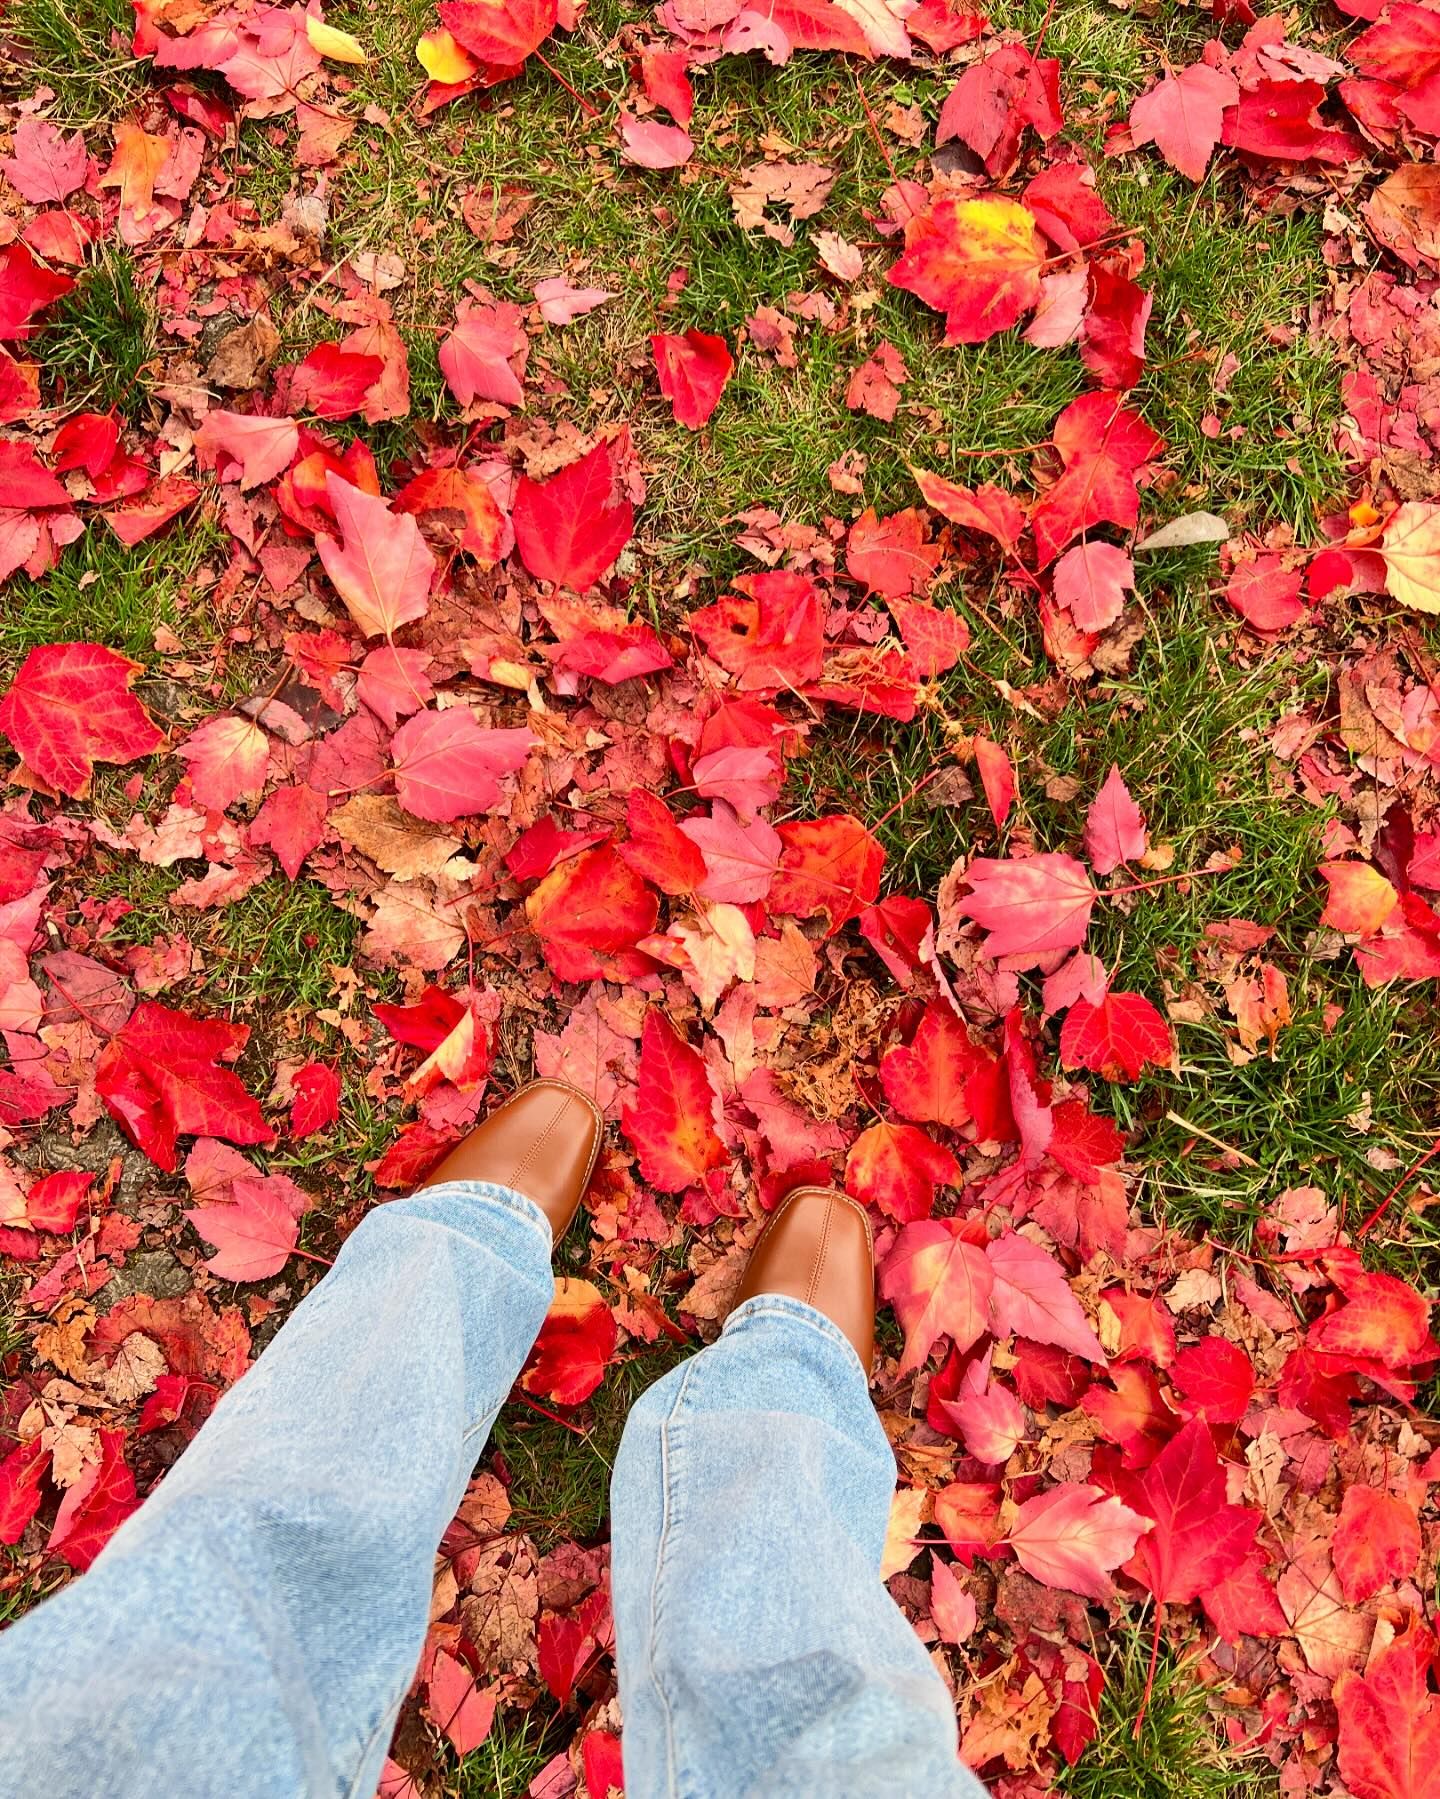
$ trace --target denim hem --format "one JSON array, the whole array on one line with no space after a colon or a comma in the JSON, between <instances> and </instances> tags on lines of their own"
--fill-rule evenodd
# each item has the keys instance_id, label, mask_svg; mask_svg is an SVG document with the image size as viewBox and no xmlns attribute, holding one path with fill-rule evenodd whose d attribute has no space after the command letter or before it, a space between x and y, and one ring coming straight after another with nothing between
<instances>
[{"instance_id":1,"label":"denim hem","mask_svg":"<svg viewBox=\"0 0 1440 1799\"><path fill-rule=\"evenodd\" d=\"M495 1207L512 1213L541 1234L548 1257L553 1247L553 1233L547 1216L537 1204L519 1191L496 1183L470 1179L458 1179L419 1189L409 1197L418 1199L444 1196Z\"/></svg>"},{"instance_id":2,"label":"denim hem","mask_svg":"<svg viewBox=\"0 0 1440 1799\"><path fill-rule=\"evenodd\" d=\"M730 1312L722 1328L722 1337L751 1318L770 1315L793 1321L817 1332L839 1348L859 1374L867 1393L869 1386L869 1371L862 1366L858 1353L844 1332L822 1311L789 1295L777 1294L757 1294Z\"/></svg>"}]
</instances>

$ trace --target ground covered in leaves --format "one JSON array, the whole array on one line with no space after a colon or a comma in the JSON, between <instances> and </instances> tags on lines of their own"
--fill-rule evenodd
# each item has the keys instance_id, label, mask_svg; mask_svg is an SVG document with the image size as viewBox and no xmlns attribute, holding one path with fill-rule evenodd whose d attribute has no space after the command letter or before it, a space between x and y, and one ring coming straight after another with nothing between
<instances>
[{"instance_id":1,"label":"ground covered in leaves","mask_svg":"<svg viewBox=\"0 0 1440 1799\"><path fill-rule=\"evenodd\" d=\"M570 0L396 0L371 8L164 0L13 0L0 25L8 99L0 164L0 1030L0 1617L16 1615L93 1559L372 1206L407 1188L494 1098L537 1071L591 1090L614 1124L545 1333L440 1552L431 1632L382 1784L387 1795L602 1795L623 1784L607 1583L605 1481L630 1398L715 1331L762 1218L794 1184L837 1178L873 1212L885 1304L874 1392L901 1470L885 1573L954 1693L965 1756L999 1795L1440 1795L1434 1576L1440 1430L1428 1416L1440 917L1440 663L1425 615L1440 609L1440 10L1396 0L1292 8L1008 0L984 15L950 0L669 0L652 10Z\"/></svg>"}]
</instances>

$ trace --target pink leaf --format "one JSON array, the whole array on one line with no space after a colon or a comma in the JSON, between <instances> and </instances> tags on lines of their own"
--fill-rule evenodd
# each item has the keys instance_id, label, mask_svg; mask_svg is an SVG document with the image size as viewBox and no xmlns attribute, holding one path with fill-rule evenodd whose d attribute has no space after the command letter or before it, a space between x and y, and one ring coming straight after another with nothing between
<instances>
[{"instance_id":1,"label":"pink leaf","mask_svg":"<svg viewBox=\"0 0 1440 1799\"><path fill-rule=\"evenodd\" d=\"M1045 1584L1103 1600L1113 1591L1108 1573L1129 1559L1139 1538L1151 1528L1150 1522L1119 1501L1088 1484L1066 1481L1023 1502L1006 1539L1024 1570Z\"/></svg>"},{"instance_id":2,"label":"pink leaf","mask_svg":"<svg viewBox=\"0 0 1440 1799\"><path fill-rule=\"evenodd\" d=\"M978 1619L976 1602L955 1573L952 1566L931 1554L931 1615L943 1641L957 1644L964 1641L974 1632Z\"/></svg>"},{"instance_id":3,"label":"pink leaf","mask_svg":"<svg viewBox=\"0 0 1440 1799\"><path fill-rule=\"evenodd\" d=\"M295 1248L300 1223L275 1185L261 1178L238 1178L231 1185L232 1204L193 1207L184 1214L200 1236L215 1245L215 1252L204 1265L223 1280L254 1281L278 1273Z\"/></svg>"},{"instance_id":4,"label":"pink leaf","mask_svg":"<svg viewBox=\"0 0 1440 1799\"><path fill-rule=\"evenodd\" d=\"M443 1650L438 1650L434 1657L427 1683L427 1703L431 1719L447 1737L460 1755L467 1755L483 1743L491 1730L497 1703L496 1694L490 1690L482 1691L467 1666Z\"/></svg>"},{"instance_id":5,"label":"pink leaf","mask_svg":"<svg viewBox=\"0 0 1440 1799\"><path fill-rule=\"evenodd\" d=\"M439 365L455 398L466 408L477 400L518 407L523 401L521 378L528 353L528 340L523 327L523 312L519 306L506 302L477 303L468 301L461 303L454 329L441 343L438 354Z\"/></svg>"},{"instance_id":6,"label":"pink leaf","mask_svg":"<svg viewBox=\"0 0 1440 1799\"><path fill-rule=\"evenodd\" d=\"M300 435L295 421L288 417L272 418L240 414L216 408L208 412L194 440L200 467L214 468L222 481L237 481L242 490L268 482L286 470L297 455Z\"/></svg>"},{"instance_id":7,"label":"pink leaf","mask_svg":"<svg viewBox=\"0 0 1440 1799\"><path fill-rule=\"evenodd\" d=\"M1013 1231L991 1241L985 1249L995 1279L989 1300L989 1327L997 1338L1013 1333L1040 1343L1052 1344L1103 1366L1106 1357L1057 1261L1045 1250Z\"/></svg>"},{"instance_id":8,"label":"pink leaf","mask_svg":"<svg viewBox=\"0 0 1440 1799\"><path fill-rule=\"evenodd\" d=\"M1096 893L1083 866L1071 856L1046 852L1024 859L996 860L981 858L970 863L967 876L972 892L959 902L959 911L979 922L988 933L984 949L991 957L1008 959L1011 967L1021 969L1039 965L1054 952L1078 947L1086 933Z\"/></svg>"},{"instance_id":9,"label":"pink leaf","mask_svg":"<svg viewBox=\"0 0 1440 1799\"><path fill-rule=\"evenodd\" d=\"M677 126L665 126L657 121L622 112L619 129L622 140L624 160L641 167L659 170L676 168L686 163L694 153L694 144L687 132Z\"/></svg>"},{"instance_id":10,"label":"pink leaf","mask_svg":"<svg viewBox=\"0 0 1440 1799\"><path fill-rule=\"evenodd\" d=\"M1107 778L1090 806L1085 827L1085 847L1095 873L1106 876L1123 863L1141 858L1148 848L1148 836L1143 816L1130 794L1117 765L1112 765Z\"/></svg>"},{"instance_id":11,"label":"pink leaf","mask_svg":"<svg viewBox=\"0 0 1440 1799\"><path fill-rule=\"evenodd\" d=\"M265 733L252 721L229 713L206 721L178 747L177 753L188 762L191 790L201 805L222 812L240 798L255 797L263 788L269 760L269 746Z\"/></svg>"},{"instance_id":12,"label":"pink leaf","mask_svg":"<svg viewBox=\"0 0 1440 1799\"><path fill-rule=\"evenodd\" d=\"M1066 551L1058 560L1053 571L1054 593L1057 602L1069 611L1078 629L1088 632L1105 630L1117 621L1123 610L1125 592L1135 590L1134 564L1128 554L1116 546L1097 540L1088 540Z\"/></svg>"},{"instance_id":13,"label":"pink leaf","mask_svg":"<svg viewBox=\"0 0 1440 1799\"><path fill-rule=\"evenodd\" d=\"M400 626L424 615L428 609L430 589L437 565L412 515L392 513L384 500L361 491L331 471L326 475L326 490L342 533L343 544L321 532L315 540L327 573L363 635L392 635Z\"/></svg>"},{"instance_id":14,"label":"pink leaf","mask_svg":"<svg viewBox=\"0 0 1440 1799\"><path fill-rule=\"evenodd\" d=\"M529 728L484 729L467 707L459 706L442 711L428 710L416 715L397 731L391 744L397 797L402 807L416 817L438 822L493 811L504 798L499 778L521 768L536 740Z\"/></svg>"}]
</instances>

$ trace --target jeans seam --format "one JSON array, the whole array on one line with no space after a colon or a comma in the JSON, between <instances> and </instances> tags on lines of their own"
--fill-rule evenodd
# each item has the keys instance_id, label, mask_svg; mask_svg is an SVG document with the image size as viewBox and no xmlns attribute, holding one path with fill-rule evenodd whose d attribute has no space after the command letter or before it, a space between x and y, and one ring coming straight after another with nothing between
<instances>
[{"instance_id":1,"label":"jeans seam","mask_svg":"<svg viewBox=\"0 0 1440 1799\"><path fill-rule=\"evenodd\" d=\"M697 1355L690 1362L668 1417L661 1422L660 1433L662 1498L662 1518L651 1597L651 1626L649 1634L650 1677L664 1712L666 1736L667 1790L672 1796L680 1793L678 1774L679 1749L676 1734L674 1708L657 1664L663 1602L667 1552L677 1510L676 1500L678 1484L674 1467L681 1445L677 1427L687 1397L690 1380L702 1357Z\"/></svg>"},{"instance_id":2,"label":"jeans seam","mask_svg":"<svg viewBox=\"0 0 1440 1799\"><path fill-rule=\"evenodd\" d=\"M345 1799L371 1799L367 1792L362 1790L359 1784L367 1762L382 1731L386 1733L387 1743L389 1733L393 1732L396 1720L412 1681L408 1680L401 1692L381 1714L376 1724L364 1741L357 1765L345 1789Z\"/></svg>"}]
</instances>

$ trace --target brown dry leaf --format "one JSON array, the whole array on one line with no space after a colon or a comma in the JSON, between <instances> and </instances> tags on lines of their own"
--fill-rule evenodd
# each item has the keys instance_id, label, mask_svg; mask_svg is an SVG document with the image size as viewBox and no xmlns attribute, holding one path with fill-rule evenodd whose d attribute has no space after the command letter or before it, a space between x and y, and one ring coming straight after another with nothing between
<instances>
[{"instance_id":1,"label":"brown dry leaf","mask_svg":"<svg viewBox=\"0 0 1440 1799\"><path fill-rule=\"evenodd\" d=\"M1010 1769L1021 1769L1030 1764L1038 1747L1048 1738L1048 1725L1057 1705L1037 1675L1029 1673L1018 1690L1013 1690L997 1677L990 1679L980 1690L977 1703L964 1726L960 1748L961 1757L969 1766L980 1766L1000 1755Z\"/></svg>"},{"instance_id":2,"label":"brown dry leaf","mask_svg":"<svg viewBox=\"0 0 1440 1799\"><path fill-rule=\"evenodd\" d=\"M534 1629L539 1607L537 1568L533 1548L525 1536L508 1537L481 1550L468 1592L459 1605L462 1624L487 1667L497 1672L528 1672L535 1667Z\"/></svg>"},{"instance_id":3,"label":"brown dry leaf","mask_svg":"<svg viewBox=\"0 0 1440 1799\"><path fill-rule=\"evenodd\" d=\"M405 813L392 796L362 794L354 797L330 815L330 824L343 841L355 848L400 882L423 876L437 878L462 847L460 839L435 826Z\"/></svg>"},{"instance_id":4,"label":"brown dry leaf","mask_svg":"<svg viewBox=\"0 0 1440 1799\"><path fill-rule=\"evenodd\" d=\"M749 1258L749 1246L736 1243L717 1256L698 1241L691 1252L690 1267L698 1270L696 1279L684 1295L683 1310L699 1320L713 1322L723 1319L731 1308L732 1299Z\"/></svg>"},{"instance_id":5,"label":"brown dry leaf","mask_svg":"<svg viewBox=\"0 0 1440 1799\"><path fill-rule=\"evenodd\" d=\"M1423 263L1440 266L1440 167L1433 162L1404 163L1375 190L1363 209L1365 219L1377 240L1413 270Z\"/></svg>"},{"instance_id":6,"label":"brown dry leaf","mask_svg":"<svg viewBox=\"0 0 1440 1799\"><path fill-rule=\"evenodd\" d=\"M766 207L787 210L793 223L819 213L834 186L835 172L826 165L759 162L744 169L739 180L729 188L735 218L743 229L760 230L784 247L794 244L794 232L787 226L767 216Z\"/></svg>"},{"instance_id":7,"label":"brown dry leaf","mask_svg":"<svg viewBox=\"0 0 1440 1799\"><path fill-rule=\"evenodd\" d=\"M153 1390L160 1375L166 1372L167 1365L163 1352L151 1338L138 1331L128 1336L120 1346L101 1383L108 1397L118 1405L128 1406Z\"/></svg>"},{"instance_id":8,"label":"brown dry leaf","mask_svg":"<svg viewBox=\"0 0 1440 1799\"><path fill-rule=\"evenodd\" d=\"M258 386L279 348L281 335L266 315L260 313L250 322L227 333L219 342L206 370L207 378L219 387L235 391L246 391Z\"/></svg>"},{"instance_id":9,"label":"brown dry leaf","mask_svg":"<svg viewBox=\"0 0 1440 1799\"><path fill-rule=\"evenodd\" d=\"M55 1308L51 1322L36 1331L34 1339L35 1360L53 1367L60 1373L80 1382L88 1382L94 1371L86 1346L86 1340L96 1321L96 1311L72 1294L61 1300Z\"/></svg>"}]
</instances>

